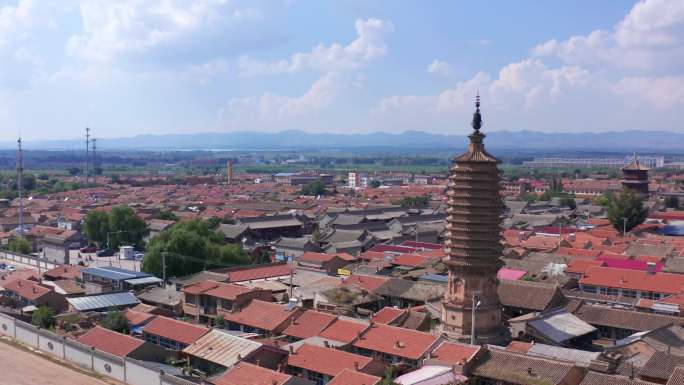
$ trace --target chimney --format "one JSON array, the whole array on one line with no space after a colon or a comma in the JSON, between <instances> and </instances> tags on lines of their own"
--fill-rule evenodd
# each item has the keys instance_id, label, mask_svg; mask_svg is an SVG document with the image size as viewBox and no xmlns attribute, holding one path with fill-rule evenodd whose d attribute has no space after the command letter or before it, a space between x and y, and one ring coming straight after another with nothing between
<instances>
[{"instance_id":1,"label":"chimney","mask_svg":"<svg viewBox=\"0 0 684 385\"><path fill-rule=\"evenodd\" d=\"M354 369L357 371L359 371L359 363L358 361L354 361Z\"/></svg>"},{"instance_id":2,"label":"chimney","mask_svg":"<svg viewBox=\"0 0 684 385\"><path fill-rule=\"evenodd\" d=\"M329 341L325 340L324 341L324 346L327 348L331 347L330 346Z\"/></svg>"},{"instance_id":3,"label":"chimney","mask_svg":"<svg viewBox=\"0 0 684 385\"><path fill-rule=\"evenodd\" d=\"M255 362L256 366L260 366L261 361L260 359L256 359Z\"/></svg>"},{"instance_id":4,"label":"chimney","mask_svg":"<svg viewBox=\"0 0 684 385\"><path fill-rule=\"evenodd\" d=\"M654 262L647 262L646 271L648 274L653 275L656 273L656 263Z\"/></svg>"},{"instance_id":5,"label":"chimney","mask_svg":"<svg viewBox=\"0 0 684 385\"><path fill-rule=\"evenodd\" d=\"M289 345L289 352L290 354L294 354L294 347L291 345Z\"/></svg>"}]
</instances>

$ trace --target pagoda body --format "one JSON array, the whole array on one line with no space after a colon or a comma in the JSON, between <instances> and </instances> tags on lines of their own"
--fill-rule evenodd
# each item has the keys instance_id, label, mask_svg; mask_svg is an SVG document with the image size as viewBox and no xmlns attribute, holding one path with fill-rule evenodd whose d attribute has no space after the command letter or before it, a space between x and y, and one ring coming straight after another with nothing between
<instances>
[{"instance_id":1,"label":"pagoda body","mask_svg":"<svg viewBox=\"0 0 684 385\"><path fill-rule=\"evenodd\" d=\"M445 255L444 262L449 269L448 288L443 299L442 324L443 332L451 337L468 342L471 337L473 307L477 306L475 314L475 343L493 343L505 339L501 316L502 307L499 300L497 290L498 284L497 273L502 264L500 258L503 248L500 242L501 220L503 209L503 202L500 193L500 172L498 168L500 161L485 150L483 142L485 135L480 132L482 121L479 109L479 95L472 125L475 131L469 136L470 142L468 149L465 153L455 158L450 173L445 244Z\"/></svg>"},{"instance_id":2,"label":"pagoda body","mask_svg":"<svg viewBox=\"0 0 684 385\"><path fill-rule=\"evenodd\" d=\"M623 187L633 191L637 193L647 195L649 192L649 185L648 174L649 168L641 164L638 160L635 154L632 162L622 168L623 178L622 183Z\"/></svg>"}]
</instances>

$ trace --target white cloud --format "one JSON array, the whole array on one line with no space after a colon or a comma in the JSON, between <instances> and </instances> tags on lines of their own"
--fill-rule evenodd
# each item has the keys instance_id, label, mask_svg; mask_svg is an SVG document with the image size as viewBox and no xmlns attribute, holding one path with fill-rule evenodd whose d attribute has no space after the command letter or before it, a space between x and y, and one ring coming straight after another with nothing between
<instances>
[{"instance_id":1,"label":"white cloud","mask_svg":"<svg viewBox=\"0 0 684 385\"><path fill-rule=\"evenodd\" d=\"M427 67L427 71L431 74L448 75L451 73L451 69L448 63L447 62L436 59L434 59Z\"/></svg>"},{"instance_id":2,"label":"white cloud","mask_svg":"<svg viewBox=\"0 0 684 385\"><path fill-rule=\"evenodd\" d=\"M329 107L341 91L348 85L339 74L329 73L320 78L303 94L299 96L283 96L272 93L266 93L258 97L252 97L234 98L230 100L227 107L219 112L220 120L242 120L247 121L258 120L263 122L281 119L298 118L309 116L317 113Z\"/></svg>"},{"instance_id":3,"label":"white cloud","mask_svg":"<svg viewBox=\"0 0 684 385\"><path fill-rule=\"evenodd\" d=\"M564 41L550 40L533 48L532 53L537 56L555 56L568 63L601 67L607 65L613 68L648 71L670 72L680 70L684 62L684 2L668 0L643 0L638 2L624 18L611 31L596 30L586 35L574 36Z\"/></svg>"},{"instance_id":4,"label":"white cloud","mask_svg":"<svg viewBox=\"0 0 684 385\"><path fill-rule=\"evenodd\" d=\"M217 59L228 54L237 47L241 48L250 44L248 36L260 36L255 30L261 20L261 11L223 0L169 0L165 1L147 0L81 0L80 11L83 24L83 32L70 37L67 46L67 53L94 62L104 63L115 62L162 62L166 65L177 63L200 63Z\"/></svg>"},{"instance_id":5,"label":"white cloud","mask_svg":"<svg viewBox=\"0 0 684 385\"><path fill-rule=\"evenodd\" d=\"M288 74L300 72L307 69L311 69L323 72L342 71L361 68L365 63L387 54L387 47L385 41L386 36L394 30L393 26L390 22L374 18L366 20L357 19L355 23L357 38L345 46L336 42L328 46L321 44L313 48L308 52L299 52L294 54L288 59L270 62L253 59L248 56L243 56L239 64L241 76L250 76L266 74Z\"/></svg>"},{"instance_id":6,"label":"white cloud","mask_svg":"<svg viewBox=\"0 0 684 385\"><path fill-rule=\"evenodd\" d=\"M662 77L658 78L648 77L629 77L621 79L615 84L613 88L617 95L628 102L633 106L643 103L647 103L658 111L667 110L684 107L684 76L677 76L675 77Z\"/></svg>"}]
</instances>

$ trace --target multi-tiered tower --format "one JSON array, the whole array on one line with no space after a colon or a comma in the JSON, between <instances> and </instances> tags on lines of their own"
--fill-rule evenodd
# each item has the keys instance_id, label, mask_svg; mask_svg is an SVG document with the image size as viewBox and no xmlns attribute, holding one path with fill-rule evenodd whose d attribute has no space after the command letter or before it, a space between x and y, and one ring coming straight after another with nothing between
<instances>
[{"instance_id":1,"label":"multi-tiered tower","mask_svg":"<svg viewBox=\"0 0 684 385\"><path fill-rule=\"evenodd\" d=\"M634 156L633 161L621 169L623 176L622 184L624 188L631 190L639 194L648 195L649 191L649 183L648 174L649 168L640 163L635 153Z\"/></svg>"},{"instance_id":2,"label":"multi-tiered tower","mask_svg":"<svg viewBox=\"0 0 684 385\"><path fill-rule=\"evenodd\" d=\"M472 125L474 132L469 136L470 142L468 149L465 153L455 158L450 173L450 181L448 191L448 202L444 261L449 270L448 288L443 301L442 325L445 333L461 340L470 341L474 323L475 343L491 343L502 339L504 329L501 320L501 306L497 291L497 272L501 265L502 246L500 242L500 229L503 206L498 165L500 161L485 150L483 142L485 135L481 133L482 119L480 112L479 95L476 100L476 110L473 117Z\"/></svg>"}]
</instances>

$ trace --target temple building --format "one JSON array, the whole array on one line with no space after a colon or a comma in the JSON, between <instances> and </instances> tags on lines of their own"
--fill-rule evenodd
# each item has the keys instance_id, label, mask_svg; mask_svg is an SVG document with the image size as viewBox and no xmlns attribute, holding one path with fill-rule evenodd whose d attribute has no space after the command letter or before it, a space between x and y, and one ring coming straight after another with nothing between
<instances>
[{"instance_id":1,"label":"temple building","mask_svg":"<svg viewBox=\"0 0 684 385\"><path fill-rule=\"evenodd\" d=\"M449 270L448 287L442 302L442 331L449 336L469 343L473 329L475 336L474 341L481 344L498 342L506 339L506 330L502 324L501 313L502 306L497 295L497 272L501 265L502 246L500 242L501 220L503 205L500 189L500 172L498 168L500 161L485 150L483 142L485 135L481 133L482 119L480 112L480 101L478 95L472 125L474 132L469 136L470 142L467 152L455 158L450 173L446 230L444 249L446 254L444 261Z\"/></svg>"},{"instance_id":2,"label":"temple building","mask_svg":"<svg viewBox=\"0 0 684 385\"><path fill-rule=\"evenodd\" d=\"M638 160L635 154L632 162L622 168L623 178L622 183L623 187L638 193L646 195L649 193L649 185L648 174L649 168L641 164Z\"/></svg>"}]
</instances>

